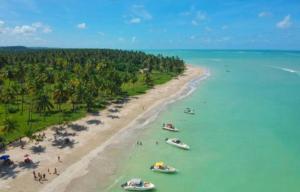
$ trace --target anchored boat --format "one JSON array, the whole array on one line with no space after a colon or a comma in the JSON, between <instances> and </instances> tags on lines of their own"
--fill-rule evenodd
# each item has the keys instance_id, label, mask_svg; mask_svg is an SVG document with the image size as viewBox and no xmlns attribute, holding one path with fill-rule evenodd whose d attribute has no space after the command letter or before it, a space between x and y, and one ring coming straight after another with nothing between
<instances>
[{"instance_id":1,"label":"anchored boat","mask_svg":"<svg viewBox=\"0 0 300 192\"><path fill-rule=\"evenodd\" d=\"M175 146L182 149L189 150L190 148L189 146L178 139L176 138L172 138L170 139L166 138L166 143L170 144L171 145Z\"/></svg>"},{"instance_id":2,"label":"anchored boat","mask_svg":"<svg viewBox=\"0 0 300 192\"><path fill-rule=\"evenodd\" d=\"M155 188L155 185L149 182L144 181L140 179L132 179L130 180L125 183L121 185L122 188L129 191L144 191L151 190Z\"/></svg>"},{"instance_id":3,"label":"anchored boat","mask_svg":"<svg viewBox=\"0 0 300 192\"><path fill-rule=\"evenodd\" d=\"M177 132L180 130L176 128L175 127L173 124L169 123L165 124L164 122L163 127L163 129L166 130L170 131Z\"/></svg>"},{"instance_id":4,"label":"anchored boat","mask_svg":"<svg viewBox=\"0 0 300 192\"><path fill-rule=\"evenodd\" d=\"M149 168L153 171L165 173L175 173L176 171L177 170L173 167L167 165L162 162L157 162Z\"/></svg>"},{"instance_id":5,"label":"anchored boat","mask_svg":"<svg viewBox=\"0 0 300 192\"><path fill-rule=\"evenodd\" d=\"M195 114L194 110L190 108L186 108L184 111L184 113L194 115Z\"/></svg>"}]
</instances>

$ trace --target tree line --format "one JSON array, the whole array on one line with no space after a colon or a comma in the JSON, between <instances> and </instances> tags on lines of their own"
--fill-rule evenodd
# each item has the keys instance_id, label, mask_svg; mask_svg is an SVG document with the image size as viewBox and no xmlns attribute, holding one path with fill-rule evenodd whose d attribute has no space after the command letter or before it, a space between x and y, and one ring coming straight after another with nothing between
<instances>
[{"instance_id":1,"label":"tree line","mask_svg":"<svg viewBox=\"0 0 300 192\"><path fill-rule=\"evenodd\" d=\"M169 73L175 76L182 73L185 68L184 61L176 57L167 57L160 55L147 54L140 51L132 51L105 49L38 49L20 48L16 49L11 48L7 49L0 49L0 109L3 108L3 114L0 114L2 121L2 135L14 130L16 126L16 122L10 118L10 114L16 113L27 114L27 123L31 122L33 113L37 113L45 117L53 110L61 111L63 103L72 105L72 111L76 111L80 105L80 107L84 106L89 111L93 109L97 101L119 97L126 95L121 88L122 84L129 82L134 82L138 81L138 76L142 74L145 84L152 86L153 82L151 78L153 72Z\"/></svg>"}]
</instances>

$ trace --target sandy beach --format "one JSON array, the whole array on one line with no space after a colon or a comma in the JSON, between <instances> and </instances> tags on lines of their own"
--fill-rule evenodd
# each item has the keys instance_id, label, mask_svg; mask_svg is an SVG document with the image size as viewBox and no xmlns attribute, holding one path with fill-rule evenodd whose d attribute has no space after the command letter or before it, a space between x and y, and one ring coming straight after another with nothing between
<instances>
[{"instance_id":1,"label":"sandy beach","mask_svg":"<svg viewBox=\"0 0 300 192\"><path fill-rule=\"evenodd\" d=\"M99 167L104 170L98 176L104 184L110 175L114 174L115 167L114 162L110 157L116 157L117 154L112 155L111 148L122 144L121 139L127 136L134 127L145 124L154 110L159 110L163 104L169 101L180 97L187 87L188 83L206 74L205 70L196 67L188 66L184 74L163 85L156 86L145 94L134 97L121 103L116 103L109 106L98 114L90 114L85 117L65 126L57 131L56 126L50 127L44 131L46 138L37 144L33 142L26 144L24 149L17 147L10 147L6 152L17 165L8 170L1 170L0 185L0 191L23 192L28 192L43 191L47 192L80 191L80 185L76 185L76 180L88 173L95 158L103 157L103 164ZM33 171L47 174L45 179L40 182L33 179ZM22 162L27 153L33 161L33 165L29 166L23 165ZM67 144L60 143L67 137L71 141ZM54 137L54 133L59 133L59 136ZM58 173L54 174L55 167Z\"/></svg>"}]
</instances>

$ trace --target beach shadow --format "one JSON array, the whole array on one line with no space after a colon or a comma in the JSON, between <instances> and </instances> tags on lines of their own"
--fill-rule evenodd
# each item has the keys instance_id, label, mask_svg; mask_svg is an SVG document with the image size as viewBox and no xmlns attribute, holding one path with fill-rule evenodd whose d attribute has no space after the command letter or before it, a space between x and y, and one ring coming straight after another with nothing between
<instances>
[{"instance_id":1,"label":"beach shadow","mask_svg":"<svg viewBox=\"0 0 300 192\"><path fill-rule=\"evenodd\" d=\"M40 161L36 161L38 162L33 162L29 163L21 162L19 163L19 167L23 169L34 169L38 168L38 167L40 163Z\"/></svg>"},{"instance_id":2,"label":"beach shadow","mask_svg":"<svg viewBox=\"0 0 300 192\"><path fill-rule=\"evenodd\" d=\"M88 127L82 125L76 124L72 124L68 126L70 127L68 128L70 128L75 131L80 132L80 131L84 131L88 130Z\"/></svg>"},{"instance_id":3,"label":"beach shadow","mask_svg":"<svg viewBox=\"0 0 300 192\"><path fill-rule=\"evenodd\" d=\"M17 141L15 141L9 144L10 147L15 147L13 148L21 147L23 143L24 146L25 144L22 140L21 143L18 139Z\"/></svg>"},{"instance_id":4,"label":"beach shadow","mask_svg":"<svg viewBox=\"0 0 300 192\"><path fill-rule=\"evenodd\" d=\"M53 141L52 144L54 146L59 148L60 149L67 148L65 147L73 148L76 143L79 143L74 141L76 140L72 140L68 138L61 138L63 139L58 139Z\"/></svg>"},{"instance_id":5,"label":"beach shadow","mask_svg":"<svg viewBox=\"0 0 300 192\"><path fill-rule=\"evenodd\" d=\"M36 146L32 146L30 149L33 153L38 154L46 152L46 147L44 147L40 145Z\"/></svg>"},{"instance_id":6,"label":"beach shadow","mask_svg":"<svg viewBox=\"0 0 300 192\"><path fill-rule=\"evenodd\" d=\"M120 111L116 108L114 109L109 109L108 111L112 113L116 113Z\"/></svg>"},{"instance_id":7,"label":"beach shadow","mask_svg":"<svg viewBox=\"0 0 300 192\"><path fill-rule=\"evenodd\" d=\"M119 108L120 109L124 107L121 105L116 105L115 108Z\"/></svg>"},{"instance_id":8,"label":"beach shadow","mask_svg":"<svg viewBox=\"0 0 300 192\"><path fill-rule=\"evenodd\" d=\"M62 126L55 126L50 129L53 131L58 135L60 134L60 132L65 130L66 128Z\"/></svg>"},{"instance_id":9,"label":"beach shadow","mask_svg":"<svg viewBox=\"0 0 300 192\"><path fill-rule=\"evenodd\" d=\"M4 165L3 162L0 166L0 178L3 179L16 178L18 173L21 171L15 170L17 167L17 165L15 164L8 166L10 165Z\"/></svg>"},{"instance_id":10,"label":"beach shadow","mask_svg":"<svg viewBox=\"0 0 300 192\"><path fill-rule=\"evenodd\" d=\"M131 99L128 97L124 97L126 98L119 99L115 101L114 101L111 103L118 104L124 104L129 102L130 100ZM130 98L135 98L134 96Z\"/></svg>"},{"instance_id":11,"label":"beach shadow","mask_svg":"<svg viewBox=\"0 0 300 192\"><path fill-rule=\"evenodd\" d=\"M90 120L86 121L86 123L92 125L90 124L100 125L98 124L103 124L100 120L92 119L94 120Z\"/></svg>"},{"instance_id":12,"label":"beach shadow","mask_svg":"<svg viewBox=\"0 0 300 192\"><path fill-rule=\"evenodd\" d=\"M109 117L113 119L119 119L120 117L116 115L107 115L107 117Z\"/></svg>"},{"instance_id":13,"label":"beach shadow","mask_svg":"<svg viewBox=\"0 0 300 192\"><path fill-rule=\"evenodd\" d=\"M96 112L91 112L89 113L93 116L100 116L100 112L98 111L94 111Z\"/></svg>"}]
</instances>

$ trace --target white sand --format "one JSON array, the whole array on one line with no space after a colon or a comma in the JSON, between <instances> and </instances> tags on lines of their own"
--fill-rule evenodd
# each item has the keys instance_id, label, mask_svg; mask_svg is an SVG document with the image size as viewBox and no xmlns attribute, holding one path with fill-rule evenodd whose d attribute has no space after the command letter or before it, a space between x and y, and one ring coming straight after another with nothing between
<instances>
[{"instance_id":1,"label":"white sand","mask_svg":"<svg viewBox=\"0 0 300 192\"><path fill-rule=\"evenodd\" d=\"M177 98L186 87L188 83L204 74L204 71L199 68L188 66L184 74L176 79L174 79L167 83L162 85L156 86L145 94L130 99L127 103L121 104L114 104L105 110L101 111L99 115L89 115L72 123L77 125L84 126L87 130L75 131L70 128L65 129L70 133L76 132L76 136L70 138L75 140L75 144L71 147L66 147L61 149L52 145L54 131L50 128L45 131L47 138L42 142L38 144L45 148L45 151L40 153L33 153L31 149L34 145L33 143L27 144L23 150L19 147L13 147L6 152L14 160L19 161L23 161L25 154L29 154L33 160L37 165L36 169L28 168L20 168L19 166L12 170L10 174L6 177L0 177L0 191L27 192L43 191L50 192L75 191L69 186L72 181L74 181L88 172L88 167L95 158L100 154L105 157L109 155L106 149L113 144L118 144L118 138L124 136L130 128L138 124L140 119L153 109L158 108L169 100ZM47 180L42 184L34 180L32 172L34 170L37 172L46 173ZM47 172L48 167L52 173L56 167L60 175L48 174ZM121 106L118 112L110 112L109 109L116 108L116 106ZM104 181L109 171L105 170L102 177ZM108 115L115 115L119 117L113 119ZM61 157L62 162L58 162L57 156Z\"/></svg>"}]
</instances>

